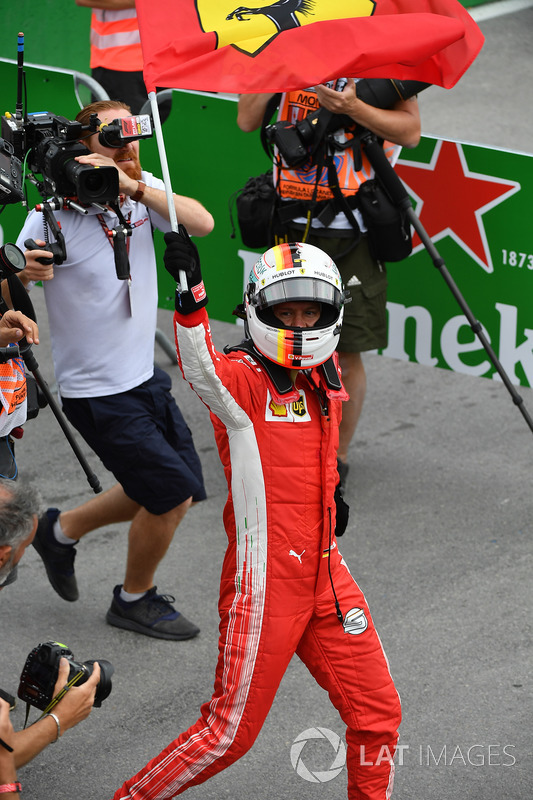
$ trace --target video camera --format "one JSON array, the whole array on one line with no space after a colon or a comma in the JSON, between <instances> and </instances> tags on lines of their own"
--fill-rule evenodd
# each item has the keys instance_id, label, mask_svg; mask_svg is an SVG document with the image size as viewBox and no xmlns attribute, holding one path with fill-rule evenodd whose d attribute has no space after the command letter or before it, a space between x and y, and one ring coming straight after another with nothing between
<instances>
[{"instance_id":1,"label":"video camera","mask_svg":"<svg viewBox=\"0 0 533 800\"><path fill-rule=\"evenodd\" d=\"M77 156L86 155L90 152L80 140L89 135L97 132L100 143L107 147L122 148L126 142L153 136L150 115L131 116L125 119L117 119L106 125L102 125L95 114L91 116L88 126L47 112L28 113L23 120L9 113L2 116L0 147L0 203L13 203L23 201L22 184L22 161L26 160L30 173L42 174L42 184L39 188L43 197L50 196L73 199L84 205L95 203L104 205L117 200L119 193L118 173L115 167L96 167L76 161Z\"/></svg>"},{"instance_id":2,"label":"video camera","mask_svg":"<svg viewBox=\"0 0 533 800\"><path fill-rule=\"evenodd\" d=\"M97 132L103 147L122 148L126 142L153 136L150 115L133 116L126 119L117 119L106 125L102 125L95 114L91 114L88 126L48 112L25 113L22 100L25 75L23 67L24 55L24 34L19 32L17 42L17 100L14 114L7 112L1 119L0 158L0 206L24 201L22 165L29 167L30 179L35 183L44 200L52 195L55 208L72 207L85 214L85 206L93 204L102 205L118 202L119 187L117 170L113 167L97 167L80 163L75 159L90 152L80 140ZM34 177L34 172L42 176L42 183Z\"/></svg>"},{"instance_id":3,"label":"video camera","mask_svg":"<svg viewBox=\"0 0 533 800\"><path fill-rule=\"evenodd\" d=\"M74 661L73 653L66 645L51 641L40 644L32 650L28 656L21 674L18 695L20 699L42 710L46 710L52 701L54 687L58 676L61 657L65 657L70 663L70 668L67 684L79 686L87 681L93 670L95 660L91 660L81 663ZM97 659L101 672L100 678L95 694L94 707L100 707L102 702L109 696L112 688L111 677L114 671L114 667L109 661Z\"/></svg>"},{"instance_id":4,"label":"video camera","mask_svg":"<svg viewBox=\"0 0 533 800\"><path fill-rule=\"evenodd\" d=\"M286 165L290 167L301 167L312 160L313 154L324 137L342 128L355 126L354 121L346 115L332 114L324 108L319 108L294 124L281 120L266 127L265 132L268 140L275 144ZM363 79L357 82L357 97L368 104L378 108L389 108L400 99L405 100L413 96L429 86L431 84L415 81L401 81L389 79ZM340 79L335 86L336 91L342 91L346 83L345 79Z\"/></svg>"},{"instance_id":5,"label":"video camera","mask_svg":"<svg viewBox=\"0 0 533 800\"><path fill-rule=\"evenodd\" d=\"M28 156L27 162L31 173L42 173L42 183L44 194L65 197L76 197L81 204L99 203L103 204L115 200L119 193L117 171L112 167L103 167L96 169L91 165L81 164L74 159L78 156L86 155L90 152L79 140L83 135L83 126L78 122L70 121L63 117L47 113L33 113L27 115L25 124L19 128L11 115L2 116L2 136L8 140L11 133L14 150Z\"/></svg>"}]
</instances>

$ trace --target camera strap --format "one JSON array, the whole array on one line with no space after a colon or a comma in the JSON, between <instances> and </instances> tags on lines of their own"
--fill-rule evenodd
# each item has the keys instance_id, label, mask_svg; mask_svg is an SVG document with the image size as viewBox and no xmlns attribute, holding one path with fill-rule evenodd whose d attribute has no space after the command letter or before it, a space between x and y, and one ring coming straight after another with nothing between
<instances>
[{"instance_id":1,"label":"camera strap","mask_svg":"<svg viewBox=\"0 0 533 800\"><path fill-rule=\"evenodd\" d=\"M353 231L349 246L340 253L337 258L345 256L360 243L361 231L352 209L358 205L357 194L345 197L340 188L337 170L332 153L326 140L322 140L322 146L315 159L316 167L316 180L312 198L309 202L302 202L302 206L306 207L307 224L301 240L305 242L309 233L312 218L316 217L327 229L339 211L343 212ZM315 214L318 205L316 199L319 183L324 166L327 170L328 186L334 198L321 204L322 208Z\"/></svg>"}]
</instances>

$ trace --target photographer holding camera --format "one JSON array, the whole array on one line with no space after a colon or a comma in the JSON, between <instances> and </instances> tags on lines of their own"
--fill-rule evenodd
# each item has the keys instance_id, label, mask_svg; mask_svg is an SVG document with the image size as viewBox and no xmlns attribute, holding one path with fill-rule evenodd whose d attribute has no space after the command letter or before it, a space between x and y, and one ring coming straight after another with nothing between
<instances>
[{"instance_id":1,"label":"photographer holding camera","mask_svg":"<svg viewBox=\"0 0 533 800\"><path fill-rule=\"evenodd\" d=\"M57 741L66 730L75 726L89 715L94 704L96 691L101 678L100 667L95 661L93 672L83 685L70 688L54 707L53 712L43 716L27 728L18 732L12 732L9 718L5 719L7 702L1 701L0 719L4 717L1 737L13 750L10 763L5 765L5 752L0 753L0 784L11 783L15 777L9 770L17 769L29 762L48 745ZM32 486L0 478L0 590L15 580L17 566L25 551L34 538L41 504L38 492ZM68 658L61 658L54 688L51 692L54 697L63 690L69 678L70 666ZM5 751L5 747L0 746L0 750Z\"/></svg>"},{"instance_id":2,"label":"photographer holding camera","mask_svg":"<svg viewBox=\"0 0 533 800\"><path fill-rule=\"evenodd\" d=\"M130 521L127 564L123 585L116 585L106 619L109 624L158 638L177 640L195 637L200 630L174 608L172 595L158 594L153 584L156 569L167 551L175 531L192 503L206 498L201 467L189 429L171 393L170 377L153 363L157 313L157 276L152 229L170 231L168 206L163 182L141 169L138 140L125 142L114 147L103 145L98 131L83 139L91 153L75 156L76 163L117 171L121 205L103 209L90 204L84 215L70 209L56 212L67 250L66 261L51 263L52 252L45 242L42 214L31 211L18 240L22 244L31 239L31 249L25 253L27 265L20 278L26 282L43 280L50 327L55 373L65 415L118 481L114 487L72 510L49 509L39 524L34 544L45 565L51 585L64 600L75 601L79 596L74 568L75 546L81 537L102 526ZM197 236L207 235L214 225L212 215L195 199L174 194L176 216ZM118 101L101 101L87 105L76 117L85 126L95 113L102 127L131 116L129 107ZM129 261L129 279L117 280L115 227L120 220L119 212L130 227L123 247Z\"/></svg>"},{"instance_id":3,"label":"photographer holding camera","mask_svg":"<svg viewBox=\"0 0 533 800\"><path fill-rule=\"evenodd\" d=\"M346 309L338 350L343 380L350 397L344 404L339 434L338 462L339 474L344 485L348 470L348 449L360 416L366 391L366 377L361 352L386 347L387 340L386 299L387 281L385 264L371 253L362 216L357 206L357 194L361 185L374 174L357 137L358 129L367 129L383 140L387 157L393 166L402 147L416 147L421 133L417 98L401 99L401 95L387 108L378 107L362 100L357 94L357 82L353 79L340 79L329 84L283 94L279 101L278 125L301 127L302 148L311 156L307 163L289 167L280 154L278 146L274 150L274 185L281 201L278 207L283 215L282 237L287 241L304 241L319 247L334 259L353 300ZM239 97L237 124L246 133L266 124L265 115L273 94L244 94ZM326 130L315 124L313 130L305 129L305 119L309 113L314 114L313 123L317 121L316 111L320 108L339 116L340 128L330 124ZM333 129L334 133L329 138L333 152L329 161L323 161L322 133L324 137ZM279 132L283 138L283 127Z\"/></svg>"}]
</instances>

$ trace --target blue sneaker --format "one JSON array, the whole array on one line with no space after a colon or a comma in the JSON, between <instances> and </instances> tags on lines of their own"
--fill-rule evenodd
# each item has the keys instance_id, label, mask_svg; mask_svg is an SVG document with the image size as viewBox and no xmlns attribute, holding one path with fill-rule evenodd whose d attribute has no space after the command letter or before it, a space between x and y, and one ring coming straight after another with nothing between
<instances>
[{"instance_id":1,"label":"blue sneaker","mask_svg":"<svg viewBox=\"0 0 533 800\"><path fill-rule=\"evenodd\" d=\"M171 595L157 595L157 587L153 587L139 600L131 602L125 602L120 596L121 584L114 587L114 596L111 606L106 615L106 620L108 624L143 634L151 637L172 640L183 640L195 637L200 632L199 628L189 621L171 605L176 599Z\"/></svg>"},{"instance_id":2,"label":"blue sneaker","mask_svg":"<svg viewBox=\"0 0 533 800\"><path fill-rule=\"evenodd\" d=\"M78 587L74 570L74 563L76 552L74 545L63 545L57 542L53 533L53 526L60 514L60 510L55 508L49 508L39 520L37 530L32 544L43 561L50 583L59 596L63 599L70 602L76 601L79 597Z\"/></svg>"}]
</instances>

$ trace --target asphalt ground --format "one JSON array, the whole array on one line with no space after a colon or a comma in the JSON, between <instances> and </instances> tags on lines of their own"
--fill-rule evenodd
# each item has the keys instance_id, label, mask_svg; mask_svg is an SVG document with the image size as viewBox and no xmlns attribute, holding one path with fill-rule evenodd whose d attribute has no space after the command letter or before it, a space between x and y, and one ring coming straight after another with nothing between
<instances>
[{"instance_id":1,"label":"asphalt ground","mask_svg":"<svg viewBox=\"0 0 533 800\"><path fill-rule=\"evenodd\" d=\"M524 800L531 796L532 746L532 623L531 431L502 383L367 355L368 394L351 452L347 491L352 510L350 524L339 546L367 597L402 698L403 718L394 799ZM192 429L205 471L208 499L189 512L158 572L158 589L176 595L176 605L202 628L198 639L182 643L159 641L107 626L104 620L114 585L122 581L127 541L127 525L108 526L87 536L80 545L76 565L81 597L75 604L64 603L51 589L37 554L31 547L20 564L18 582L1 593L2 633L0 652L0 687L15 693L26 656L37 643L53 638L69 645L78 660L106 658L114 664L113 690L103 705L20 772L24 797L45 800L108 800L120 785L197 718L199 706L211 696L218 635L217 601L219 572L226 541L221 519L226 492L208 415L158 344L155 360L172 374L174 394ZM433 88L421 97L424 133L532 152L531 39L533 7L479 23L488 40L481 55L456 88L447 94ZM292 743L306 729L321 728L343 737L343 725L326 696L295 657L287 670L270 714L254 747L239 763L187 794L199 800L265 798L338 800L346 796L346 769L333 770L316 783L305 779L291 766ZM48 504L68 509L92 497L90 486L49 407L27 424L17 452L21 476L36 483ZM43 377L54 382L42 290L36 289L33 294L43 343L34 351ZM311 771L328 772L336 754L326 739L306 743L300 761ZM212 322L216 346L239 340L239 331L231 324ZM82 453L106 489L114 481L80 439ZM159 311L159 328L172 338L171 312ZM533 414L533 391L518 389L528 413ZM25 708L20 702L12 717L16 728L23 727Z\"/></svg>"}]
</instances>

